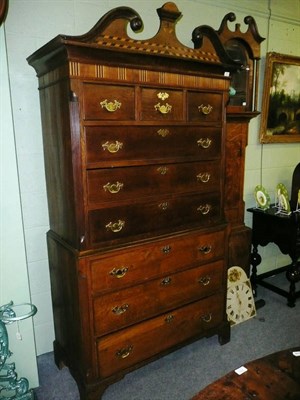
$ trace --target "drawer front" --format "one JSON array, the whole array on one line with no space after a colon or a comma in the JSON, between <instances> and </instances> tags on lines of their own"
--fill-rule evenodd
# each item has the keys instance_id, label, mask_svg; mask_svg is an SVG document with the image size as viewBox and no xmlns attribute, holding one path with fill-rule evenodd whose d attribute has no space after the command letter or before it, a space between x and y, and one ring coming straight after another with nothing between
<instances>
[{"instance_id":1,"label":"drawer front","mask_svg":"<svg viewBox=\"0 0 300 400\"><path fill-rule=\"evenodd\" d=\"M106 85L85 83L83 86L83 118L86 120L135 120L135 92L133 87Z\"/></svg>"},{"instance_id":2,"label":"drawer front","mask_svg":"<svg viewBox=\"0 0 300 400\"><path fill-rule=\"evenodd\" d=\"M165 90L145 88L141 88L141 103L140 120L155 121L170 121L181 121L184 119L183 106L184 102L183 97L183 92L174 90Z\"/></svg>"},{"instance_id":3,"label":"drawer front","mask_svg":"<svg viewBox=\"0 0 300 400\"><path fill-rule=\"evenodd\" d=\"M91 170L87 171L88 201L89 205L97 204L105 202L119 202L119 201L140 199L146 196L157 195L159 194L166 195L173 193L198 192L198 193L211 192L219 190L220 180L220 164L217 160L213 162L209 162L170 164L163 164L152 166L142 166Z\"/></svg>"},{"instance_id":4,"label":"drawer front","mask_svg":"<svg viewBox=\"0 0 300 400\"><path fill-rule=\"evenodd\" d=\"M107 377L134 365L176 345L198 335L205 335L206 331L219 325L223 321L224 295L218 294L181 308L115 333L99 339L97 347L98 349L98 362L100 377Z\"/></svg>"},{"instance_id":5,"label":"drawer front","mask_svg":"<svg viewBox=\"0 0 300 400\"><path fill-rule=\"evenodd\" d=\"M175 199L171 197L167 197L163 199L147 203L128 204L128 205L95 210L89 211L89 231L91 244L94 245L101 242L110 241L114 241L122 239L130 240L134 237L147 234L148 235L155 233L165 233L186 227L208 226L214 223L219 222L221 217L220 198L219 193L203 195L199 198L199 194L182 197L178 196Z\"/></svg>"},{"instance_id":6,"label":"drawer front","mask_svg":"<svg viewBox=\"0 0 300 400\"><path fill-rule=\"evenodd\" d=\"M222 229L221 231L203 234L183 235L176 237L172 237L152 243L142 245L130 250L120 250L113 253L109 253L102 258L98 257L90 258L89 264L90 266L91 282L93 294L109 290L117 290L133 284L140 283L167 273L171 273L201 263L206 263L212 260L220 258L224 256L225 234Z\"/></svg>"},{"instance_id":7,"label":"drawer front","mask_svg":"<svg viewBox=\"0 0 300 400\"><path fill-rule=\"evenodd\" d=\"M197 121L202 122L214 122L222 125L223 119L223 102L221 93L212 93L192 92L188 92L188 99L187 103L188 115L188 120L193 122Z\"/></svg>"},{"instance_id":8,"label":"drawer front","mask_svg":"<svg viewBox=\"0 0 300 400\"><path fill-rule=\"evenodd\" d=\"M223 262L219 261L212 264L202 266L174 274L166 275L156 280L149 281L145 283L126 289L117 291L106 295L100 296L94 299L94 313L95 335L103 335L120 329L178 307L208 296L219 291L222 287L223 275Z\"/></svg>"},{"instance_id":9,"label":"drawer front","mask_svg":"<svg viewBox=\"0 0 300 400\"><path fill-rule=\"evenodd\" d=\"M102 166L109 166L128 165L128 160L133 164L143 164L155 160L155 162L166 162L176 160L181 161L206 160L219 158L221 153L221 138L222 132L220 128L213 127L189 126L168 126L137 126L133 127L119 126L111 126L89 127L85 127L86 162L87 168L94 168Z\"/></svg>"}]
</instances>

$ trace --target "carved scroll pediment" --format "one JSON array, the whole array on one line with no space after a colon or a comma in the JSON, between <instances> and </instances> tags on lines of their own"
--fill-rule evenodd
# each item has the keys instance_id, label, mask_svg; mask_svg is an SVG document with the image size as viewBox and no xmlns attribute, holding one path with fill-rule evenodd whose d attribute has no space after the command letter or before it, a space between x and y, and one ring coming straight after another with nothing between
<instances>
[{"instance_id":1,"label":"carved scroll pediment","mask_svg":"<svg viewBox=\"0 0 300 400\"><path fill-rule=\"evenodd\" d=\"M216 43L216 46L219 46L219 41L221 42L221 46L220 51L222 51L223 47L227 41L232 39L237 40L243 43L248 50L249 54L252 59L260 59L260 43L265 39L260 36L254 17L248 16L244 17L244 23L248 25L248 29L244 32L241 31L239 23L236 23L234 31L231 30L228 25L228 22L234 22L236 19L235 13L231 12L226 14L223 19L218 30L213 30L212 28L205 25L199 26L195 28L192 35L192 39L196 49L202 46L204 38L207 36L211 36L212 40Z\"/></svg>"},{"instance_id":2,"label":"carved scroll pediment","mask_svg":"<svg viewBox=\"0 0 300 400\"><path fill-rule=\"evenodd\" d=\"M143 27L143 22L139 14L131 8L127 7L119 7L112 10L105 14L90 31L83 35L79 36L70 36L62 35L60 36L64 41L85 43L95 47L101 48L112 49L122 52L129 52L189 59L206 63L223 64L221 63L234 64L233 60L229 58L223 48L217 34L214 31L209 39L210 43L195 49L184 45L177 39L176 32L176 25L182 14L174 3L169 2L160 7L157 11L160 21L159 29L157 33L154 37L144 40L138 40L134 39L127 34L128 24L133 32L139 32Z\"/></svg>"},{"instance_id":3,"label":"carved scroll pediment","mask_svg":"<svg viewBox=\"0 0 300 400\"><path fill-rule=\"evenodd\" d=\"M210 72L222 73L226 71L235 70L240 67L226 52L218 35L212 28L207 28L206 40L199 46L195 48L186 46L179 41L176 35L176 25L182 16L176 5L172 2L167 2L162 7L157 9L160 23L157 33L149 39L136 39L128 35L129 27L135 34L143 29L143 22L139 14L130 7L118 7L105 14L94 26L91 30L84 34L79 36L59 35L49 43L29 57L28 61L37 71L39 75L48 70L50 63L55 67L61 63L65 55L71 60L83 56L91 59L92 54L97 60L110 58L110 62L114 58L116 64L120 62L137 63L137 56L141 55L145 58L139 57L139 63L145 65L149 64L160 66L163 59L172 58L175 64L167 64L171 67L177 63L182 61L187 63L187 68L191 67L194 71L202 68ZM155 61L156 57L160 57L160 61Z\"/></svg>"},{"instance_id":4,"label":"carved scroll pediment","mask_svg":"<svg viewBox=\"0 0 300 400\"><path fill-rule=\"evenodd\" d=\"M255 19L251 16L246 16L244 19L244 23L249 26L245 32L241 32L239 23L235 23L235 30L231 31L228 26L228 21L232 22L236 20L236 15L232 12L225 15L217 32L220 38L223 43L230 39L234 39L242 41L249 49L251 53L251 58L256 59L260 58L260 43L266 39L261 37L258 31L257 25Z\"/></svg>"}]
</instances>

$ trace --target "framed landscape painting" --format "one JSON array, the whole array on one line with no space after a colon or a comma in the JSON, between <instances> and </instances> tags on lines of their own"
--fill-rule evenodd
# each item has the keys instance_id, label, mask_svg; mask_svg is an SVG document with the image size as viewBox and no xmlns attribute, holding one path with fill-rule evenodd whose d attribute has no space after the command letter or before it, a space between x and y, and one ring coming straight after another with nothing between
<instances>
[{"instance_id":1,"label":"framed landscape painting","mask_svg":"<svg viewBox=\"0 0 300 400\"><path fill-rule=\"evenodd\" d=\"M271 52L266 55L265 77L264 84L260 133L260 143L273 143L300 142L300 57Z\"/></svg>"}]
</instances>

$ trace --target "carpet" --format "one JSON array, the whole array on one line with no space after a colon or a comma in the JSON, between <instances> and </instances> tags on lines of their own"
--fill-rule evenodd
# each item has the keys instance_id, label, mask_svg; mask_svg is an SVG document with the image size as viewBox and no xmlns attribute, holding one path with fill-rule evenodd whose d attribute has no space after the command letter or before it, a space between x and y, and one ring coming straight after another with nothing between
<instances>
[{"instance_id":1,"label":"carpet","mask_svg":"<svg viewBox=\"0 0 300 400\"><path fill-rule=\"evenodd\" d=\"M300 300L297 300L295 309L287 307L285 298L265 288L258 286L258 299L264 299L266 303L264 307L257 310L257 316L233 327L231 331L231 342L221 347L216 336L199 340L126 375L123 379L108 387L101 400L188 400L211 383L233 370L246 363L274 352L300 345ZM80 400L77 387L67 368L60 370L55 366L53 353L47 353L38 357L40 387L35 389L36 400ZM268 278L283 287L287 285L284 274Z\"/></svg>"}]
</instances>

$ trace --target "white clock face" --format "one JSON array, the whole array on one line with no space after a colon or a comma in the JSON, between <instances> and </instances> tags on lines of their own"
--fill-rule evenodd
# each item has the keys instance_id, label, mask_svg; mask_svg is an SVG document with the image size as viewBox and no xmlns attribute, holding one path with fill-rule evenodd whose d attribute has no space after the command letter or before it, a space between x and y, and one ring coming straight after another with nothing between
<instances>
[{"instance_id":1,"label":"white clock face","mask_svg":"<svg viewBox=\"0 0 300 400\"><path fill-rule=\"evenodd\" d=\"M255 308L252 291L250 286L246 283L237 283L229 287L227 293L227 315L229 320L232 324L236 324L244 321L250 318L255 315Z\"/></svg>"}]
</instances>

